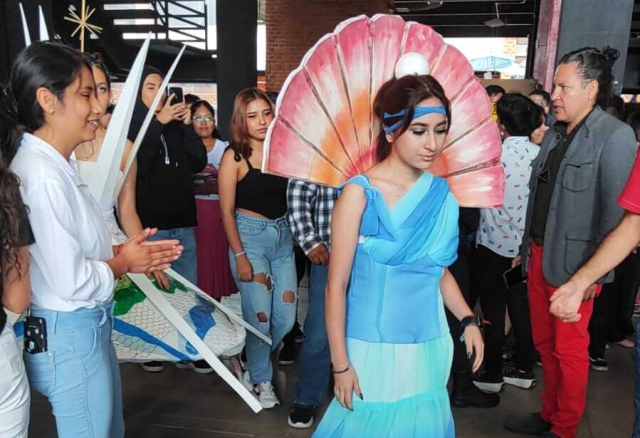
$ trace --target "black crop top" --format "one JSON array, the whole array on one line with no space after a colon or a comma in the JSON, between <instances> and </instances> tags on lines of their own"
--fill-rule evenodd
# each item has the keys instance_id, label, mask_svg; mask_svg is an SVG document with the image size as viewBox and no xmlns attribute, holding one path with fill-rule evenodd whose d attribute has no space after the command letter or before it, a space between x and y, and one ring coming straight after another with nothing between
<instances>
[{"instance_id":1,"label":"black crop top","mask_svg":"<svg viewBox=\"0 0 640 438\"><path fill-rule=\"evenodd\" d=\"M236 190L236 208L240 208L254 212L273 220L283 217L287 211L287 202L286 195L288 180L284 178L264 173L253 167L249 160L244 160L248 163L249 170L245 177L237 183Z\"/></svg>"}]
</instances>

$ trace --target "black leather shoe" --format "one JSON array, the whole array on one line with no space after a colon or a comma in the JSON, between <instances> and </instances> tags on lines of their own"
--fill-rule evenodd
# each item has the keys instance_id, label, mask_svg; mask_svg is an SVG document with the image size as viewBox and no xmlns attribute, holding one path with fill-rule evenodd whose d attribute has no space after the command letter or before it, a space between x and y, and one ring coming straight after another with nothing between
<instances>
[{"instance_id":1,"label":"black leather shoe","mask_svg":"<svg viewBox=\"0 0 640 438\"><path fill-rule=\"evenodd\" d=\"M453 378L453 390L450 397L451 404L455 407L460 408L474 407L477 408L492 408L497 406L500 402L500 398L498 394L487 394L478 389L473 383L470 372L464 372L454 373Z\"/></svg>"},{"instance_id":2,"label":"black leather shoe","mask_svg":"<svg viewBox=\"0 0 640 438\"><path fill-rule=\"evenodd\" d=\"M551 424L543 419L541 417L539 413L534 413L527 416L510 418L504 422L504 428L509 431L526 435L540 435L544 433L551 433ZM555 434L547 436L550 438L555 436Z\"/></svg>"}]
</instances>

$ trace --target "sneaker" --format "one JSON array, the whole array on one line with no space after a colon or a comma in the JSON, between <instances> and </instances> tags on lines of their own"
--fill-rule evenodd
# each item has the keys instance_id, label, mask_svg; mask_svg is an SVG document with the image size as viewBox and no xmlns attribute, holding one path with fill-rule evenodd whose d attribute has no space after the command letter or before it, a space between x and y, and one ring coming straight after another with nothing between
<instances>
[{"instance_id":1,"label":"sneaker","mask_svg":"<svg viewBox=\"0 0 640 438\"><path fill-rule=\"evenodd\" d=\"M604 358L595 358L589 357L590 365L591 363L591 368L596 371L605 372L609 370L608 363Z\"/></svg>"},{"instance_id":2,"label":"sneaker","mask_svg":"<svg viewBox=\"0 0 640 438\"><path fill-rule=\"evenodd\" d=\"M146 362L141 364L142 369L147 372L152 373L158 373L163 371L164 370L164 366L163 362L157 361L149 361L151 362Z\"/></svg>"},{"instance_id":3,"label":"sneaker","mask_svg":"<svg viewBox=\"0 0 640 438\"><path fill-rule=\"evenodd\" d=\"M523 371L518 369L514 367L508 367L503 369L503 378L505 383L509 385L515 386L524 389L530 389L536 386L536 379L533 371Z\"/></svg>"},{"instance_id":4,"label":"sneaker","mask_svg":"<svg viewBox=\"0 0 640 438\"><path fill-rule=\"evenodd\" d=\"M314 423L313 408L299 405L294 405L290 412L288 419L288 425L293 428L300 429L306 429L311 427Z\"/></svg>"},{"instance_id":5,"label":"sneaker","mask_svg":"<svg viewBox=\"0 0 640 438\"><path fill-rule=\"evenodd\" d=\"M498 393L502 390L504 383L502 376L488 376L485 370L482 371L475 374L473 378L473 383L481 390L488 393Z\"/></svg>"},{"instance_id":6,"label":"sneaker","mask_svg":"<svg viewBox=\"0 0 640 438\"><path fill-rule=\"evenodd\" d=\"M271 382L263 382L255 386L254 391L261 405L266 409L270 409L280 405L280 402L276 395L273 387Z\"/></svg>"},{"instance_id":7,"label":"sneaker","mask_svg":"<svg viewBox=\"0 0 640 438\"><path fill-rule=\"evenodd\" d=\"M278 358L278 364L282 366L287 366L291 365L295 363L296 354L296 350L295 343L290 345L285 343L281 349Z\"/></svg>"},{"instance_id":8,"label":"sneaker","mask_svg":"<svg viewBox=\"0 0 640 438\"><path fill-rule=\"evenodd\" d=\"M503 425L505 429L511 432L527 435L540 435L551 431L551 424L543 419L538 412L524 417L516 417L506 420Z\"/></svg>"},{"instance_id":9,"label":"sneaker","mask_svg":"<svg viewBox=\"0 0 640 438\"><path fill-rule=\"evenodd\" d=\"M214 371L212 367L204 360L200 360L193 362L187 362L181 361L176 363L175 366L180 369L190 369L194 371L199 374L210 374Z\"/></svg>"}]
</instances>

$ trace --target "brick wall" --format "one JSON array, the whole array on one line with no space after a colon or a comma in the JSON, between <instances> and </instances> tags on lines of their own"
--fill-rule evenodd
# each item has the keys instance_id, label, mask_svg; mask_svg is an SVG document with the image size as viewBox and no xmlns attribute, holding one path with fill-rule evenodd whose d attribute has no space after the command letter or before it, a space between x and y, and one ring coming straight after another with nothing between
<instances>
[{"instance_id":1,"label":"brick wall","mask_svg":"<svg viewBox=\"0 0 640 438\"><path fill-rule=\"evenodd\" d=\"M303 56L315 43L321 37L334 29L337 24L344 20L361 14L372 15L388 12L388 0L266 0L266 20L267 42L266 73L266 87L270 90L279 90L289 73L298 66Z\"/></svg>"}]
</instances>

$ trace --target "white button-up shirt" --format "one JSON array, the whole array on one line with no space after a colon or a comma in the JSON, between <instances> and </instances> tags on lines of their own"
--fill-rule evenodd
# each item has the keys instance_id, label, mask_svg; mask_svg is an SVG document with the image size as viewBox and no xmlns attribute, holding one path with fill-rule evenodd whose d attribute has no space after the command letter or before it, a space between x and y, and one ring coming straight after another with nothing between
<instances>
[{"instance_id":1,"label":"white button-up shirt","mask_svg":"<svg viewBox=\"0 0 640 438\"><path fill-rule=\"evenodd\" d=\"M483 245L503 257L514 258L518 255L524 232L529 191L528 186L532 169L532 163L539 153L539 147L530 141L528 137L509 137L503 141L503 149L501 157L505 172L505 189L503 206L499 208L481 209L481 217L476 241L478 245Z\"/></svg>"},{"instance_id":2,"label":"white button-up shirt","mask_svg":"<svg viewBox=\"0 0 640 438\"><path fill-rule=\"evenodd\" d=\"M59 152L46 142L30 134L24 134L11 168L20 178L24 202L29 210L29 220L36 242L30 246L30 270L33 307L57 311L71 311L87 307L95 307L111 300L113 296L115 281L113 273L105 261L113 257L111 237L103 219L99 205L92 196L88 187L80 178L74 160L67 161Z\"/></svg>"}]
</instances>

